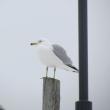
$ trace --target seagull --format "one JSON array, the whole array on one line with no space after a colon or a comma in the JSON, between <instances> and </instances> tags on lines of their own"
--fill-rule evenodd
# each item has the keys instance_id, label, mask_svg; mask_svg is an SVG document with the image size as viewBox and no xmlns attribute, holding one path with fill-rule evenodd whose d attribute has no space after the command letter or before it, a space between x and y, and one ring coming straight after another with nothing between
<instances>
[{"instance_id":1,"label":"seagull","mask_svg":"<svg viewBox=\"0 0 110 110\"><path fill-rule=\"evenodd\" d=\"M42 63L46 66L46 77L48 77L48 68L50 67L54 68L54 74L53 78L55 79L55 76L56 68L58 68L73 72L78 73L79 71L72 63L72 61L68 55L67 54L64 48L61 46L57 44L51 44L51 42L50 42L46 39L42 39L44 40L39 40L36 42L30 43L31 46L35 46L36 48L38 57Z\"/></svg>"}]
</instances>

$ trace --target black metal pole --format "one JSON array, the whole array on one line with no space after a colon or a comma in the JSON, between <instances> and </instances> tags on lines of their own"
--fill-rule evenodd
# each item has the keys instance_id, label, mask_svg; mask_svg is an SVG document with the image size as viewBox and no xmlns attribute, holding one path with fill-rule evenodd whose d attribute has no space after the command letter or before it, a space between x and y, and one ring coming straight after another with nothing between
<instances>
[{"instance_id":1,"label":"black metal pole","mask_svg":"<svg viewBox=\"0 0 110 110\"><path fill-rule=\"evenodd\" d=\"M76 110L92 110L92 102L88 101L88 46L87 31L87 0L78 0L78 14L79 30L79 101L76 102Z\"/></svg>"},{"instance_id":2,"label":"black metal pole","mask_svg":"<svg viewBox=\"0 0 110 110\"><path fill-rule=\"evenodd\" d=\"M79 92L79 99L84 100L88 100L88 54L87 50L88 51L87 32L87 0L79 0L78 4L79 6L79 11L78 9L79 13L79 74L80 72L79 77L79 87L80 85Z\"/></svg>"}]
</instances>

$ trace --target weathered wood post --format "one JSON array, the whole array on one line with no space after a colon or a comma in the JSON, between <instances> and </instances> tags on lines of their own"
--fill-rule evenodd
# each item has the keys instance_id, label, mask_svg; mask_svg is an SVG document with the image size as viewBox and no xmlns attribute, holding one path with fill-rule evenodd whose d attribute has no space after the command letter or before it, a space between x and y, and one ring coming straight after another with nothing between
<instances>
[{"instance_id":1,"label":"weathered wood post","mask_svg":"<svg viewBox=\"0 0 110 110\"><path fill-rule=\"evenodd\" d=\"M43 106L42 104L43 108L42 106L43 110L60 110L60 81L59 80L47 77L48 78L44 77L43 80Z\"/></svg>"}]
</instances>

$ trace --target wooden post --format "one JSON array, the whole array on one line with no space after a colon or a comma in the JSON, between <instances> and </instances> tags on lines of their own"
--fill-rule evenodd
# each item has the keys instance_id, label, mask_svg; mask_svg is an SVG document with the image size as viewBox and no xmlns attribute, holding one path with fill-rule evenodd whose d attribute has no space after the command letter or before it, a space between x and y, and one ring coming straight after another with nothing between
<instances>
[{"instance_id":1,"label":"wooden post","mask_svg":"<svg viewBox=\"0 0 110 110\"><path fill-rule=\"evenodd\" d=\"M56 79L51 78L47 77L49 78L44 77L43 80L43 110L60 110L60 81Z\"/></svg>"}]
</instances>

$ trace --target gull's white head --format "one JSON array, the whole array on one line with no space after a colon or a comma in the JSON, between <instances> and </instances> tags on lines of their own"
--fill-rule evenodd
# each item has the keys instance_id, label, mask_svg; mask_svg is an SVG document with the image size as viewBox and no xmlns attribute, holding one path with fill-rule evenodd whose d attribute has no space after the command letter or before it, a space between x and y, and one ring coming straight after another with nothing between
<instances>
[{"instance_id":1,"label":"gull's white head","mask_svg":"<svg viewBox=\"0 0 110 110\"><path fill-rule=\"evenodd\" d=\"M41 39L36 42L33 42L29 44L32 46L46 45L46 46L50 45L50 43L47 39Z\"/></svg>"}]
</instances>

